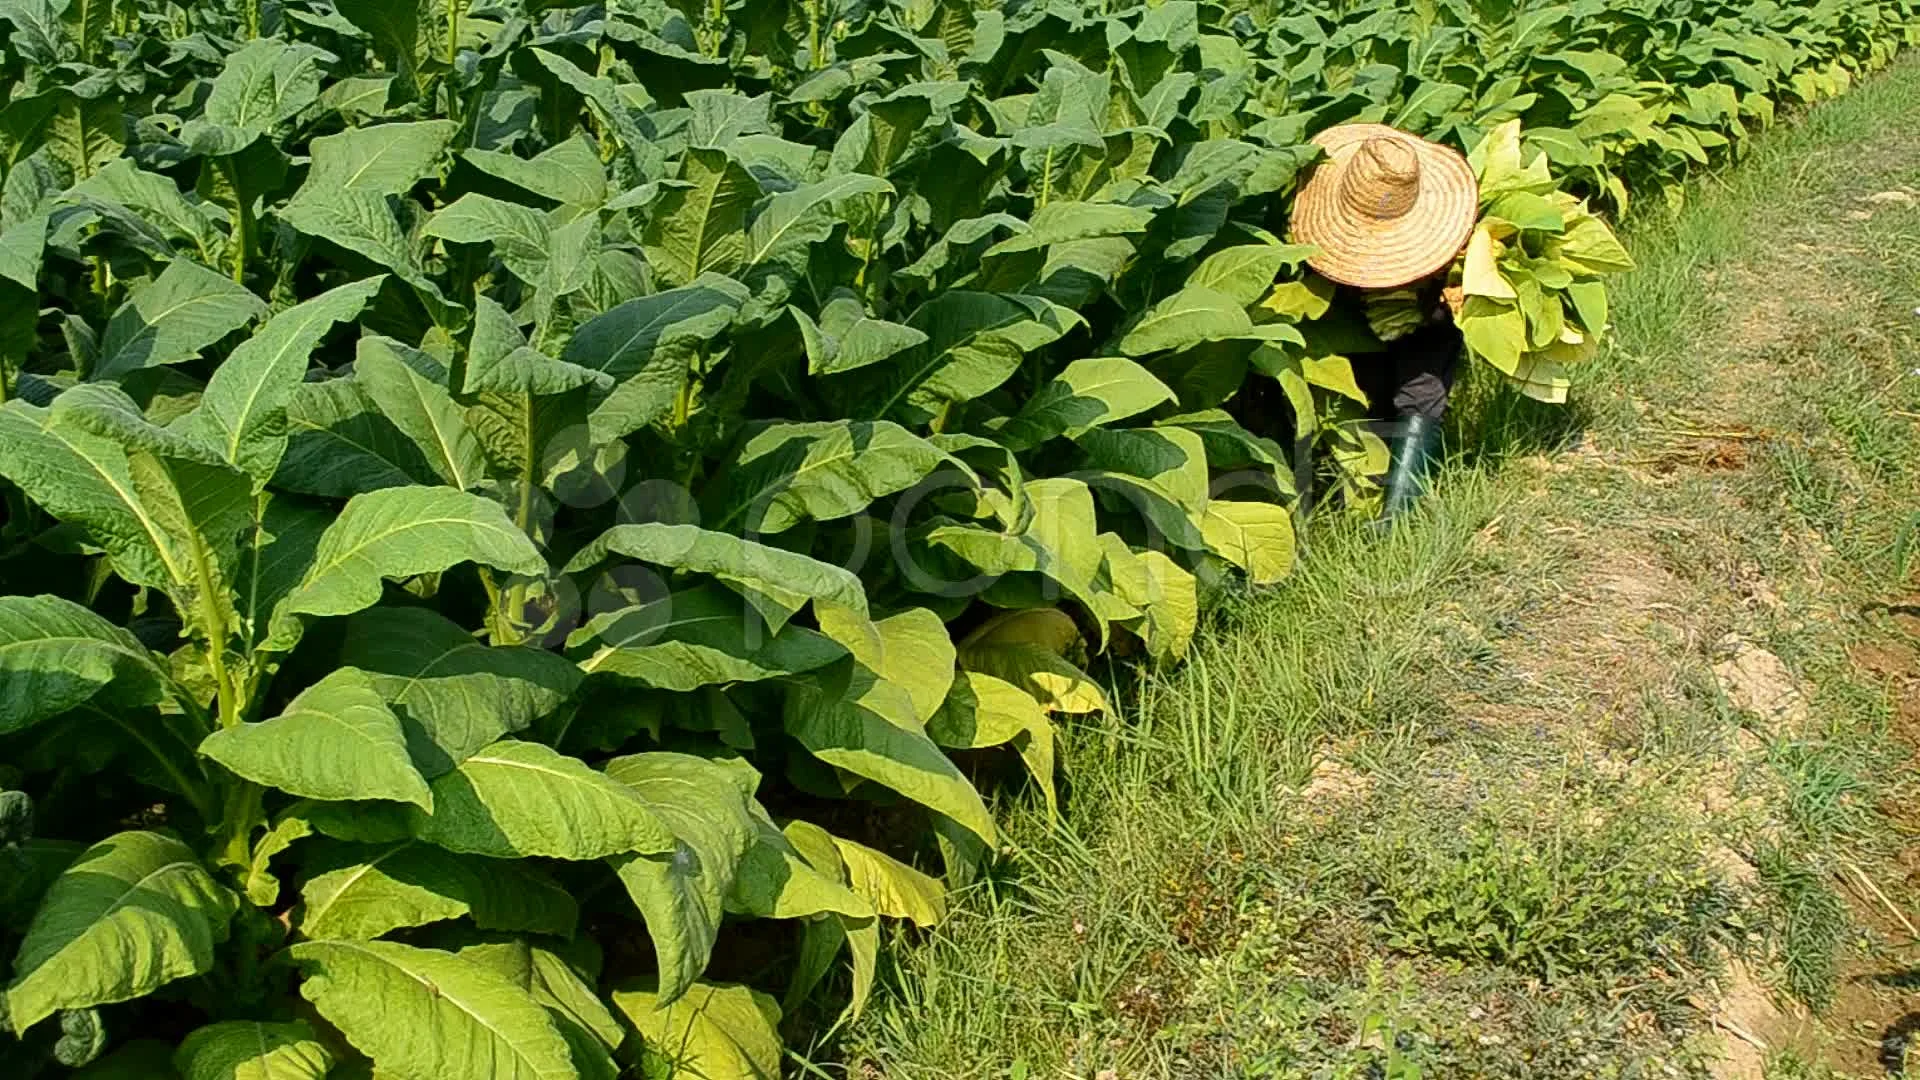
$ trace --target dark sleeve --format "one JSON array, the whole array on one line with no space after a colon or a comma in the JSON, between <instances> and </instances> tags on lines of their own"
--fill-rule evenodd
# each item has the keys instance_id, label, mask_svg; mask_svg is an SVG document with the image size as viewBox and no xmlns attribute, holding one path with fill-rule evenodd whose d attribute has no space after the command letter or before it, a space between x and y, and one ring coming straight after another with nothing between
<instances>
[{"instance_id":1,"label":"dark sleeve","mask_svg":"<svg viewBox=\"0 0 1920 1080\"><path fill-rule=\"evenodd\" d=\"M1443 305L1419 330L1390 344L1390 356L1395 372L1396 385L1391 399L1394 415L1418 414L1437 422L1443 418L1458 361L1464 349L1463 336Z\"/></svg>"}]
</instances>

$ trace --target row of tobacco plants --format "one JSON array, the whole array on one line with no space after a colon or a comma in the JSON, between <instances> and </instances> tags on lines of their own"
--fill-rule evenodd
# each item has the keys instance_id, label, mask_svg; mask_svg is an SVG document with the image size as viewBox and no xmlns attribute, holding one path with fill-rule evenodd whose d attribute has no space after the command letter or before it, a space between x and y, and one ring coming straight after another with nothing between
<instances>
[{"instance_id":1,"label":"row of tobacco plants","mask_svg":"<svg viewBox=\"0 0 1920 1080\"><path fill-rule=\"evenodd\" d=\"M1212 587L1288 573L1297 477L1365 501L1384 449L1365 429L1351 359L1380 349L1355 301L1305 271L1285 214L1320 128L1350 119L1390 122L1474 152L1486 214L1457 272L1469 349L1539 398L1565 395L1564 366L1592 354L1607 320L1604 277L1629 261L1588 205L1657 195L1788 105L1836 92L1920 34L1913 0L1338 4L756 0L489 3L484 0L0 0L0 394L0 950L0 1069L6 1076L515 1078L778 1075L784 1046L868 997L885 919L928 926L996 844L985 788L1054 799L1056 727L1107 702L1084 666L1101 653L1178 661Z\"/></svg>"}]
</instances>

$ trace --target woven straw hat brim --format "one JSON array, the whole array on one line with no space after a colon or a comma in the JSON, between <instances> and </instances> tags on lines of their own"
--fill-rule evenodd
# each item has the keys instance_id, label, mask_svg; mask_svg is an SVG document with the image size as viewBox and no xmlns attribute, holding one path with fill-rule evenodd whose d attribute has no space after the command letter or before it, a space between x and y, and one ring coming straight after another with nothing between
<instances>
[{"instance_id":1,"label":"woven straw hat brim","mask_svg":"<svg viewBox=\"0 0 1920 1080\"><path fill-rule=\"evenodd\" d=\"M1478 216L1478 188L1470 164L1454 150L1380 124L1347 124L1325 130L1312 140L1328 152L1296 198L1291 221L1294 241L1319 246L1320 252L1307 261L1314 270L1335 282L1365 288L1396 288L1420 280L1448 266L1467 243ZM1419 191L1414 207L1400 217L1383 220L1358 212L1341 197L1340 180L1348 162L1364 142L1375 137L1394 138L1419 156Z\"/></svg>"}]
</instances>

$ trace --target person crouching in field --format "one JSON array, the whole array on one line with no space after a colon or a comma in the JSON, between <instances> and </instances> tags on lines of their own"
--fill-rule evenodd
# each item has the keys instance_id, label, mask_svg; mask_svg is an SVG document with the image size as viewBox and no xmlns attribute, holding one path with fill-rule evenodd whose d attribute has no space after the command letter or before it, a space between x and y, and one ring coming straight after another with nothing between
<instances>
[{"instance_id":1,"label":"person crouching in field","mask_svg":"<svg viewBox=\"0 0 1920 1080\"><path fill-rule=\"evenodd\" d=\"M1320 249L1307 262L1317 273L1339 284L1361 290L1370 327L1386 346L1385 353L1358 358L1353 364L1356 383L1368 395L1374 419L1387 422L1391 456L1381 512L1383 526L1407 510L1423 492L1427 464L1435 447L1464 340L1454 322L1461 296L1446 287L1449 270L1467 243L1478 216L1478 187L1469 162L1450 149L1384 125L1356 123L1328 128L1313 139L1328 155L1314 170L1296 200L1292 217L1293 239Z\"/></svg>"}]
</instances>

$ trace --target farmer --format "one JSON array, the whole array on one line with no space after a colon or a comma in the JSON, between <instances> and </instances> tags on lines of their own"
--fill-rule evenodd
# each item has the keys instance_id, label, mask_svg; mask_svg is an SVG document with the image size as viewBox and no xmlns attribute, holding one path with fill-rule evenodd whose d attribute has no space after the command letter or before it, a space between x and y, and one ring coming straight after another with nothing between
<instances>
[{"instance_id":1,"label":"farmer","mask_svg":"<svg viewBox=\"0 0 1920 1080\"><path fill-rule=\"evenodd\" d=\"M1463 340L1451 316L1459 294L1446 295L1447 273L1468 240L1477 219L1478 193L1474 172L1457 152L1384 125L1354 123L1329 128L1313 138L1328 156L1313 172L1295 202L1292 219L1294 240L1319 247L1308 264L1327 279L1362 290L1371 325L1388 345L1387 353L1354 363L1356 380L1368 396L1376 419L1396 422L1380 520L1387 524L1413 504L1423 490L1426 465L1436 443Z\"/></svg>"}]
</instances>

